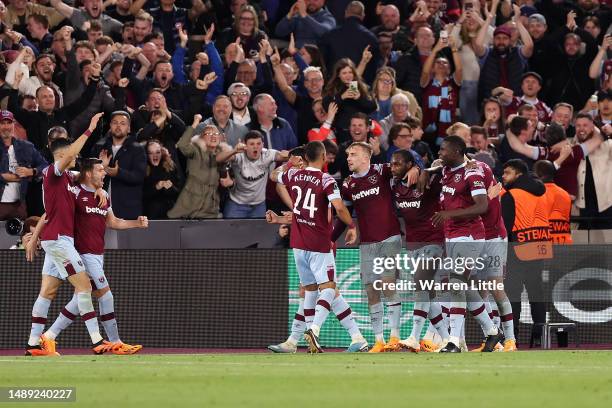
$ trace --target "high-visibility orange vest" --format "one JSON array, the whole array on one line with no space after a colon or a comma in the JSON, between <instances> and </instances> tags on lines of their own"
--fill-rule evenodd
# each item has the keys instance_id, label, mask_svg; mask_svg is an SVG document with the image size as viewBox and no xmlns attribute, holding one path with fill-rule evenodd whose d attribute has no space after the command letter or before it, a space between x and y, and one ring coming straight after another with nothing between
<instances>
[{"instance_id":1,"label":"high-visibility orange vest","mask_svg":"<svg viewBox=\"0 0 612 408\"><path fill-rule=\"evenodd\" d=\"M507 191L507 193L512 195L515 205L515 218L512 230L516 242L521 243L513 247L518 259L526 261L540 259L552 259L552 245L550 236L549 215L551 211L551 205L546 195L537 196L521 189L515 188Z\"/></svg>"},{"instance_id":2,"label":"high-visibility orange vest","mask_svg":"<svg viewBox=\"0 0 612 408\"><path fill-rule=\"evenodd\" d=\"M548 200L551 207L551 212L549 215L550 230L551 238L554 244L571 244L573 243L571 235L570 224L571 199L569 193L551 181L550 183L545 183L546 188L546 192L544 195Z\"/></svg>"}]
</instances>

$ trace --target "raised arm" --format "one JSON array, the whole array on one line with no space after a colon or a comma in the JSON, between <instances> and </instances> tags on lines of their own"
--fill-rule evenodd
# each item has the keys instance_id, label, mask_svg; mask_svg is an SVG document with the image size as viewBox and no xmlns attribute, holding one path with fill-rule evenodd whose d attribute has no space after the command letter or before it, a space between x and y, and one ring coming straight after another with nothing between
<instances>
[{"instance_id":1,"label":"raised arm","mask_svg":"<svg viewBox=\"0 0 612 408\"><path fill-rule=\"evenodd\" d=\"M458 50L457 43L454 37L449 37L449 44L451 49L453 61L455 68L454 75L453 73L453 78L455 82L458 86L461 86L462 80L462 60L459 54Z\"/></svg>"},{"instance_id":2,"label":"raised arm","mask_svg":"<svg viewBox=\"0 0 612 408\"><path fill-rule=\"evenodd\" d=\"M440 38L435 45L431 53L427 58L423 66L421 75L420 80L420 85L422 88L426 87L429 83L431 79L431 74L434 62L437 56L437 53L447 45L443 43L443 38Z\"/></svg>"},{"instance_id":3,"label":"raised arm","mask_svg":"<svg viewBox=\"0 0 612 408\"><path fill-rule=\"evenodd\" d=\"M475 40L472 43L472 47L476 56L480 58L484 56L486 51L485 39L487 35L489 28L494 20L499 2L498 0L494 0L491 6L491 11L486 4L486 2L484 6L485 10L485 19L479 30Z\"/></svg>"},{"instance_id":4,"label":"raised arm","mask_svg":"<svg viewBox=\"0 0 612 408\"><path fill-rule=\"evenodd\" d=\"M525 27L522 23L520 17L520 7L514 3L513 8L515 13L513 19L516 25L521 40L523 44L522 48L520 49L523 56L528 60L533 54L534 44L531 36Z\"/></svg>"},{"instance_id":5,"label":"raised arm","mask_svg":"<svg viewBox=\"0 0 612 408\"><path fill-rule=\"evenodd\" d=\"M93 132L96 128L98 124L99 120L103 115L103 113L96 113L92 118L88 128L80 137L71 144L66 153L56 164L57 166L57 170L61 173L68 168L68 167L80 152L85 144L88 138Z\"/></svg>"},{"instance_id":6,"label":"raised arm","mask_svg":"<svg viewBox=\"0 0 612 408\"><path fill-rule=\"evenodd\" d=\"M361 59L357 67L356 66L356 70L359 74L359 76L363 77L363 75L368 64L372 58L373 56L372 52L370 50L370 45L367 45L364 50L363 50Z\"/></svg>"},{"instance_id":7,"label":"raised arm","mask_svg":"<svg viewBox=\"0 0 612 408\"><path fill-rule=\"evenodd\" d=\"M129 13L135 16L142 10L147 1L148 0L135 0L129 9Z\"/></svg>"},{"instance_id":8,"label":"raised arm","mask_svg":"<svg viewBox=\"0 0 612 408\"><path fill-rule=\"evenodd\" d=\"M274 54L270 58L274 72L274 78L277 85L283 95L291 105L294 105L296 100L297 95L294 89L288 85L280 67L280 55L277 48Z\"/></svg>"},{"instance_id":9,"label":"raised arm","mask_svg":"<svg viewBox=\"0 0 612 408\"><path fill-rule=\"evenodd\" d=\"M75 9L72 7L64 3L60 0L50 0L50 4L61 14L66 18L69 19L71 18L73 14Z\"/></svg>"},{"instance_id":10,"label":"raised arm","mask_svg":"<svg viewBox=\"0 0 612 408\"><path fill-rule=\"evenodd\" d=\"M604 61L607 57L607 52L612 44L612 36L606 35L599 50L590 66L589 71L589 77L592 79L597 79L601 74L602 66Z\"/></svg>"},{"instance_id":11,"label":"raised arm","mask_svg":"<svg viewBox=\"0 0 612 408\"><path fill-rule=\"evenodd\" d=\"M226 162L230 160L237 154L244 152L246 145L240 141L239 141L234 148L226 150L220 152L216 155L216 159L217 163Z\"/></svg>"}]
</instances>

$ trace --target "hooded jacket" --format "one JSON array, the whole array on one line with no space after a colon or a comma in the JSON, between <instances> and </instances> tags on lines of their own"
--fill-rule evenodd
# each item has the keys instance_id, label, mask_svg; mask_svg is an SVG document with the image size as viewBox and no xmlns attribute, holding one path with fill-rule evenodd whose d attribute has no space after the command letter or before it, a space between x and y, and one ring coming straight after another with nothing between
<instances>
[{"instance_id":1,"label":"hooded jacket","mask_svg":"<svg viewBox=\"0 0 612 408\"><path fill-rule=\"evenodd\" d=\"M502 215L509 238L509 242L524 242L547 241L550 239L549 226L550 205L545 196L546 188L542 182L527 175L521 175L515 182L506 186L506 193L501 197Z\"/></svg>"}]
</instances>

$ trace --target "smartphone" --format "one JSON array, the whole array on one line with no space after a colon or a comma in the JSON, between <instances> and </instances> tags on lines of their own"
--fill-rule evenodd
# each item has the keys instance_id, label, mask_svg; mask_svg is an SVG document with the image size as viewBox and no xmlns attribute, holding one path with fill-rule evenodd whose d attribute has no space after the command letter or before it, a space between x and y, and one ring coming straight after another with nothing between
<instances>
[{"instance_id":1,"label":"smartphone","mask_svg":"<svg viewBox=\"0 0 612 408\"><path fill-rule=\"evenodd\" d=\"M357 90L358 92L358 82L356 81L351 81L349 87L349 89L356 92Z\"/></svg>"},{"instance_id":2,"label":"smartphone","mask_svg":"<svg viewBox=\"0 0 612 408\"><path fill-rule=\"evenodd\" d=\"M444 44L448 43L448 32L445 30L441 30L440 33L440 39Z\"/></svg>"},{"instance_id":3,"label":"smartphone","mask_svg":"<svg viewBox=\"0 0 612 408\"><path fill-rule=\"evenodd\" d=\"M473 8L473 3L467 3L465 4L465 8L466 12L468 10L472 10Z\"/></svg>"}]
</instances>

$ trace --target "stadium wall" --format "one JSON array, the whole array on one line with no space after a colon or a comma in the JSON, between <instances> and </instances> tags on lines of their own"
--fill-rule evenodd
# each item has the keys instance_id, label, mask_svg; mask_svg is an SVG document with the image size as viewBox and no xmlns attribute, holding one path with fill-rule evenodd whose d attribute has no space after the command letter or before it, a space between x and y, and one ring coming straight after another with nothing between
<instances>
[{"instance_id":1,"label":"stadium wall","mask_svg":"<svg viewBox=\"0 0 612 408\"><path fill-rule=\"evenodd\" d=\"M121 338L128 342L137 342L152 347L214 348L261 348L285 339L298 302L298 280L291 250L244 249L240 250L108 250L105 259L107 276L113 290ZM576 322L582 343L610 343L612 336L612 247L602 245L575 245L566 247L555 247L555 257L544 265L543 280L550 322ZM0 255L0 349L24 347L30 327L31 306L39 290L42 255L33 263L27 263L22 251L1 250ZM356 320L366 336L371 337L367 306L359 281L359 254L357 249L344 249L337 252L337 281L339 287L354 311ZM322 342L327 347L345 347L350 339L332 314L322 332ZM60 338L60 347L85 347L89 342L84 326L77 321ZM50 310L47 321L49 325L72 295L69 284L64 284ZM407 336L411 328L412 303L408 293L402 308L402 336ZM520 342L525 345L529 341L530 323L529 305L525 302L523 306ZM482 334L472 319L468 319L467 340L471 343L479 342Z\"/></svg>"},{"instance_id":2,"label":"stadium wall","mask_svg":"<svg viewBox=\"0 0 612 408\"><path fill-rule=\"evenodd\" d=\"M267 224L265 220L257 219L220 220L150 220L148 230L131 230L119 231L107 230L106 237L106 249L228 249L251 248L277 248L277 236L278 226ZM572 230L573 242L582 244L591 243L603 244L608 243L612 244L612 230ZM5 222L0 221L0 249L7 249L17 242L17 237L8 235L5 230ZM338 239L339 248L344 246L343 236Z\"/></svg>"}]
</instances>

